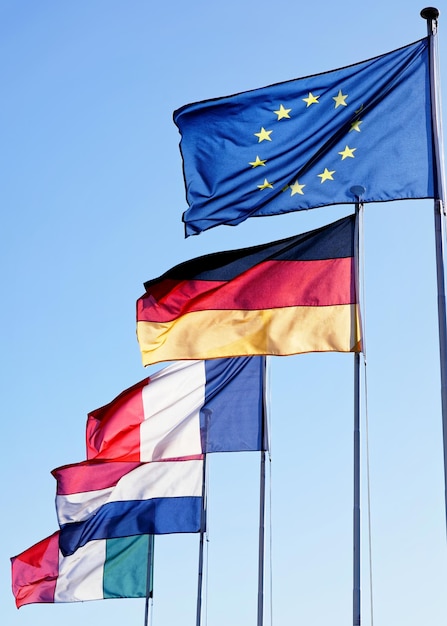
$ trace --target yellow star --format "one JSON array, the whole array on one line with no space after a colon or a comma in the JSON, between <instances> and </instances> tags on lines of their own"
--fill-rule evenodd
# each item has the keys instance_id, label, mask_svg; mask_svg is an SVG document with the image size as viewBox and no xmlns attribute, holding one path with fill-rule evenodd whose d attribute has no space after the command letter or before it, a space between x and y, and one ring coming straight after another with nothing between
<instances>
[{"instance_id":1,"label":"yellow star","mask_svg":"<svg viewBox=\"0 0 447 626\"><path fill-rule=\"evenodd\" d=\"M289 114L292 109L285 109L283 105L281 104L279 108L279 110L275 110L274 112L278 117L277 116L277 121L282 120L280 119L286 118L290 119L290 115Z\"/></svg>"},{"instance_id":2,"label":"yellow star","mask_svg":"<svg viewBox=\"0 0 447 626\"><path fill-rule=\"evenodd\" d=\"M256 186L261 190L268 188L273 188L273 185L269 183L267 179L264 179L264 183L261 185Z\"/></svg>"},{"instance_id":3,"label":"yellow star","mask_svg":"<svg viewBox=\"0 0 447 626\"><path fill-rule=\"evenodd\" d=\"M304 195L303 188L307 185L301 184L300 185L297 179L292 185L290 185L291 192L291 196L298 194Z\"/></svg>"},{"instance_id":4,"label":"yellow star","mask_svg":"<svg viewBox=\"0 0 447 626\"><path fill-rule=\"evenodd\" d=\"M326 180L333 180L333 176L332 176L335 172L335 170L331 171L329 171L326 167L323 173L318 175L321 179L321 183L322 183Z\"/></svg>"},{"instance_id":5,"label":"yellow star","mask_svg":"<svg viewBox=\"0 0 447 626\"><path fill-rule=\"evenodd\" d=\"M354 120L351 124L350 133L353 129L354 130L357 132L361 132L360 127L361 122L362 124L362 120Z\"/></svg>"},{"instance_id":6,"label":"yellow star","mask_svg":"<svg viewBox=\"0 0 447 626\"><path fill-rule=\"evenodd\" d=\"M343 95L341 90L339 90L338 94L335 98L334 96L333 98L335 102L335 108L338 108L338 106L347 106L347 104L345 101L348 96L347 94L345 95Z\"/></svg>"},{"instance_id":7,"label":"yellow star","mask_svg":"<svg viewBox=\"0 0 447 626\"><path fill-rule=\"evenodd\" d=\"M342 156L342 160L349 157L352 158L354 158L354 154L353 154L356 150L356 148L349 148L347 145L344 150L338 153L339 154Z\"/></svg>"},{"instance_id":8,"label":"yellow star","mask_svg":"<svg viewBox=\"0 0 447 626\"><path fill-rule=\"evenodd\" d=\"M266 160L262 160L258 157L260 156L256 156L256 160L253 162L249 162L250 165L254 168L258 166L265 166Z\"/></svg>"},{"instance_id":9,"label":"yellow star","mask_svg":"<svg viewBox=\"0 0 447 626\"><path fill-rule=\"evenodd\" d=\"M259 133L255 133L253 134L259 138L258 142L263 142L261 141L266 140L271 141L270 134L272 133L271 129L270 131L267 131L262 127L260 132Z\"/></svg>"},{"instance_id":10,"label":"yellow star","mask_svg":"<svg viewBox=\"0 0 447 626\"><path fill-rule=\"evenodd\" d=\"M318 103L319 94L318 96L314 96L310 91L309 94L307 98L305 98L301 99L305 102L306 102L308 108L311 104Z\"/></svg>"}]
</instances>

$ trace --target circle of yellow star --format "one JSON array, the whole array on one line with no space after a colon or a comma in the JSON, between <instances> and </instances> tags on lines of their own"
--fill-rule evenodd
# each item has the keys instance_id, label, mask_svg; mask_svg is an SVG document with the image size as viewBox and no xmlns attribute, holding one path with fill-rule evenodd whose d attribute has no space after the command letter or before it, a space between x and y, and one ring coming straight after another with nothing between
<instances>
[{"instance_id":1,"label":"circle of yellow star","mask_svg":"<svg viewBox=\"0 0 447 626\"><path fill-rule=\"evenodd\" d=\"M306 186L303 184L299 184L298 180L297 180L292 184L290 186L291 192L291 196L295 195L296 194L304 195L303 188Z\"/></svg>"},{"instance_id":2,"label":"circle of yellow star","mask_svg":"<svg viewBox=\"0 0 447 626\"><path fill-rule=\"evenodd\" d=\"M253 168L260 166L265 166L266 160L262 160L258 157L260 156L256 156L256 160L253 162L249 162L249 163L252 167Z\"/></svg>"},{"instance_id":3,"label":"circle of yellow star","mask_svg":"<svg viewBox=\"0 0 447 626\"><path fill-rule=\"evenodd\" d=\"M258 142L262 142L264 140L272 141L271 140L270 134L274 131L268 131L266 130L262 127L260 132L258 133L254 133L254 135L258 137Z\"/></svg>"},{"instance_id":4,"label":"circle of yellow star","mask_svg":"<svg viewBox=\"0 0 447 626\"><path fill-rule=\"evenodd\" d=\"M356 150L356 148L349 148L349 146L346 146L344 150L338 153L339 154L342 156L342 160L349 157L350 158L354 158L354 154L353 154Z\"/></svg>"},{"instance_id":5,"label":"circle of yellow star","mask_svg":"<svg viewBox=\"0 0 447 626\"><path fill-rule=\"evenodd\" d=\"M333 99L335 102L335 108L338 108L338 106L347 106L346 99L348 97L347 93L346 95L343 95L341 90L339 90L338 94L335 98L334 96Z\"/></svg>"},{"instance_id":6,"label":"circle of yellow star","mask_svg":"<svg viewBox=\"0 0 447 626\"><path fill-rule=\"evenodd\" d=\"M275 110L274 112L277 116L277 121L278 121L282 119L290 119L290 115L289 114L292 109L291 108L287 109L281 104L279 108L279 110Z\"/></svg>"},{"instance_id":7,"label":"circle of yellow star","mask_svg":"<svg viewBox=\"0 0 447 626\"><path fill-rule=\"evenodd\" d=\"M331 171L329 171L326 167L324 171L322 174L318 174L318 175L321 179L321 183L322 183L326 180L333 180L333 176L332 176L335 172L335 170Z\"/></svg>"},{"instance_id":8,"label":"circle of yellow star","mask_svg":"<svg viewBox=\"0 0 447 626\"><path fill-rule=\"evenodd\" d=\"M268 188L273 188L273 185L270 183L269 183L267 179L264 179L264 183L261 185L256 186L261 190Z\"/></svg>"},{"instance_id":9,"label":"circle of yellow star","mask_svg":"<svg viewBox=\"0 0 447 626\"><path fill-rule=\"evenodd\" d=\"M309 97L301 99L305 102L306 102L306 108L315 103L319 103L318 98L321 96L315 96L310 92L309 92L308 96Z\"/></svg>"}]
</instances>

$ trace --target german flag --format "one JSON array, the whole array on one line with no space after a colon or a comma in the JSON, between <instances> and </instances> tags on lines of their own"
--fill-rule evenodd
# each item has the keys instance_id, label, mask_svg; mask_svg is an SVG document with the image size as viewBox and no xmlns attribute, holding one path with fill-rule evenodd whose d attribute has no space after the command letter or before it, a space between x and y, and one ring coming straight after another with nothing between
<instances>
[{"instance_id":1,"label":"german flag","mask_svg":"<svg viewBox=\"0 0 447 626\"><path fill-rule=\"evenodd\" d=\"M351 215L319 229L278 241L253 247L216 253L196 258L176 266L158 278L145 283L146 292L137 302L137 334L144 366L164 361L258 355L288 355L311 352L356 352L361 350L360 329L355 274L355 216Z\"/></svg>"}]
</instances>

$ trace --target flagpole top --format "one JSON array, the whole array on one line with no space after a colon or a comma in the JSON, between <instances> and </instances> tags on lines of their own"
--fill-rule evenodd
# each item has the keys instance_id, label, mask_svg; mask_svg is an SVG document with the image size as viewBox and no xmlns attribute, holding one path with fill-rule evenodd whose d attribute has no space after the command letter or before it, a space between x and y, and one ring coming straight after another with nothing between
<instances>
[{"instance_id":1,"label":"flagpole top","mask_svg":"<svg viewBox=\"0 0 447 626\"><path fill-rule=\"evenodd\" d=\"M432 20L436 20L439 16L439 11L437 8L433 7L427 7L423 9L422 9L420 13L420 14L422 18L428 20L426 21Z\"/></svg>"},{"instance_id":2,"label":"flagpole top","mask_svg":"<svg viewBox=\"0 0 447 626\"><path fill-rule=\"evenodd\" d=\"M360 201L366 191L365 187L361 185L355 185L350 188L350 192L355 196L358 201Z\"/></svg>"}]
</instances>

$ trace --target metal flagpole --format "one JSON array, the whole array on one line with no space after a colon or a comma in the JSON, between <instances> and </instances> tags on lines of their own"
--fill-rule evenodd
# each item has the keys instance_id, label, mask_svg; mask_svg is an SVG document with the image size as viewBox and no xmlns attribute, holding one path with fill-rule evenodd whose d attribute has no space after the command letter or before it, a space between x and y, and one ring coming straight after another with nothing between
<instances>
[{"instance_id":1,"label":"metal flagpole","mask_svg":"<svg viewBox=\"0 0 447 626\"><path fill-rule=\"evenodd\" d=\"M264 606L264 566L265 544L265 468L266 452L268 449L268 443L266 417L267 414L266 409L266 358L264 359L263 380L263 402L262 423L261 444L262 442L260 469L260 502L259 525L259 540L258 563L258 594L257 617L257 626L263 626Z\"/></svg>"},{"instance_id":2,"label":"metal flagpole","mask_svg":"<svg viewBox=\"0 0 447 626\"><path fill-rule=\"evenodd\" d=\"M434 205L435 237L437 277L439 345L440 357L441 397L443 436L445 505L447 515L447 327L444 262L445 253L444 246L445 220L445 175L443 157L443 144L440 99L440 91L438 83L437 24L439 13L438 9L429 6L421 11L421 17L427 21L427 30L430 43L430 77L431 111L434 137L433 135L436 182Z\"/></svg>"},{"instance_id":3,"label":"metal flagpole","mask_svg":"<svg viewBox=\"0 0 447 626\"><path fill-rule=\"evenodd\" d=\"M361 563L360 544L360 353L356 352L354 356L354 480L353 478L354 490L353 521L353 626L360 626L361 622L361 608L360 567Z\"/></svg>"},{"instance_id":4,"label":"metal flagpole","mask_svg":"<svg viewBox=\"0 0 447 626\"><path fill-rule=\"evenodd\" d=\"M206 481L207 477L206 472L206 466L207 456L205 452L203 456L202 487L202 498L201 521L200 529L199 550L198 579L197 605L196 618L196 626L201 626L202 602L203 578L204 546L204 535L206 531ZM205 417L205 437L208 438L208 430L211 413L210 409L203 409ZM205 441L204 451L207 451L207 441Z\"/></svg>"},{"instance_id":5,"label":"metal flagpole","mask_svg":"<svg viewBox=\"0 0 447 626\"><path fill-rule=\"evenodd\" d=\"M149 609L150 601L153 597L153 574L154 552L154 535L148 535L148 556L147 569L146 588L145 611L145 617L144 626L148 626L149 622Z\"/></svg>"},{"instance_id":6,"label":"metal flagpole","mask_svg":"<svg viewBox=\"0 0 447 626\"><path fill-rule=\"evenodd\" d=\"M199 549L198 583L197 605L196 622L196 626L200 626L201 622L202 604L203 573L204 549L204 536L206 528L206 495L205 490L206 468L206 453L203 460L203 474L202 497L201 526L200 532Z\"/></svg>"},{"instance_id":7,"label":"metal flagpole","mask_svg":"<svg viewBox=\"0 0 447 626\"><path fill-rule=\"evenodd\" d=\"M360 486L360 368L361 364L360 353L356 352L354 356L354 415L353 468L353 626L361 626L361 547ZM351 191L356 198L355 212L356 216L355 237L355 283L358 304L360 302L360 221L364 204L359 201L366 189L361 186L353 186ZM362 335L362 342L365 340Z\"/></svg>"},{"instance_id":8,"label":"metal flagpole","mask_svg":"<svg viewBox=\"0 0 447 626\"><path fill-rule=\"evenodd\" d=\"M258 597L257 620L257 626L263 626L264 601L264 595L263 591L264 587L264 555L265 533L265 455L265 451L261 449L260 480L260 508L259 531L259 546L258 569Z\"/></svg>"}]
</instances>

